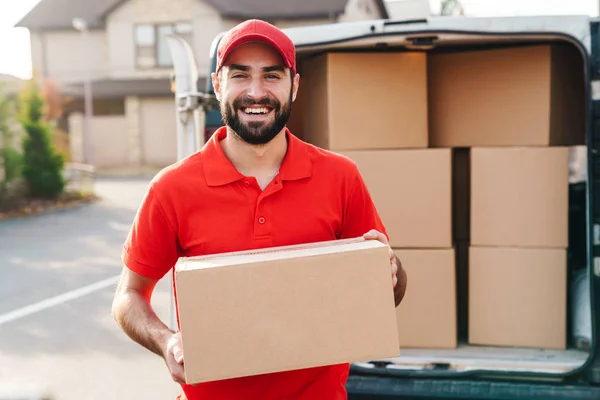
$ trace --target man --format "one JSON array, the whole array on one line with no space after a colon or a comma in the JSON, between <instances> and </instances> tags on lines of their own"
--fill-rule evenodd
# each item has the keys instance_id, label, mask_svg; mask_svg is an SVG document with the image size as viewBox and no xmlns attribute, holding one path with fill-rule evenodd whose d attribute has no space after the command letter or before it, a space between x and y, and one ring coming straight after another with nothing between
<instances>
[{"instance_id":1,"label":"man","mask_svg":"<svg viewBox=\"0 0 600 400\"><path fill-rule=\"evenodd\" d=\"M183 358L179 334L168 329L157 317L150 305L151 294L158 280L171 271L179 256L190 256L363 236L367 239L388 243L383 225L355 164L345 157L317 148L299 140L285 127L299 87L294 45L282 31L262 21L250 20L235 27L221 40L217 56L217 69L212 79L226 127L220 128L200 151L160 172L152 181L135 219L123 249L124 270L113 302L113 314L118 324L136 342L164 358L173 379L182 385L181 399L328 399L346 399L345 384L350 365L345 364L212 382L192 386L185 384ZM390 247L391 286L397 306L405 292L406 275Z\"/></svg>"}]
</instances>

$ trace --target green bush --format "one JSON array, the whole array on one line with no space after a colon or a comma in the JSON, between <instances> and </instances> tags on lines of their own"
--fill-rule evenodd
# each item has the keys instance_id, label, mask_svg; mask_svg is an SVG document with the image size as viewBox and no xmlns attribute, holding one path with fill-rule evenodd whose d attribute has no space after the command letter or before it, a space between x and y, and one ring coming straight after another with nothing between
<instances>
[{"instance_id":1,"label":"green bush","mask_svg":"<svg viewBox=\"0 0 600 400\"><path fill-rule=\"evenodd\" d=\"M5 172L5 182L9 183L14 180L21 177L21 175L23 160L22 154L16 149L11 147L7 147L0 149L1 155L3 160Z\"/></svg>"},{"instance_id":2,"label":"green bush","mask_svg":"<svg viewBox=\"0 0 600 400\"><path fill-rule=\"evenodd\" d=\"M57 154L51 143L51 126L41 120L43 116L44 102L33 79L21 96L20 106L21 110L20 121L26 133L23 143L23 162L22 175L28 186L30 195L34 197L53 198L60 196L63 192L65 184L63 176L64 161L61 155Z\"/></svg>"}]
</instances>

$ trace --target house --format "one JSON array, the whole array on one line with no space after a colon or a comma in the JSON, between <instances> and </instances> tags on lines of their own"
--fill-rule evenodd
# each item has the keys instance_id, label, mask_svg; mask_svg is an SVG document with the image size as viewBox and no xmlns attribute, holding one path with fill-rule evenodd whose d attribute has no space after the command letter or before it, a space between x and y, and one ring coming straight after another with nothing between
<instances>
[{"instance_id":1,"label":"house","mask_svg":"<svg viewBox=\"0 0 600 400\"><path fill-rule=\"evenodd\" d=\"M358 20L388 18L384 0L88 0L42 0L16 26L30 29L33 68L37 75L52 80L61 87L61 92L72 99L66 108L61 127L69 132L72 160L91 163L99 168L141 166L161 167L176 161L176 132L174 103L170 85L172 62L164 34L175 32L185 38L194 50L200 76L198 87L203 91L209 71L209 57L210 47L215 36L248 18L264 19L280 27ZM93 105L90 140L85 143L84 84L90 80Z\"/></svg>"}]
</instances>

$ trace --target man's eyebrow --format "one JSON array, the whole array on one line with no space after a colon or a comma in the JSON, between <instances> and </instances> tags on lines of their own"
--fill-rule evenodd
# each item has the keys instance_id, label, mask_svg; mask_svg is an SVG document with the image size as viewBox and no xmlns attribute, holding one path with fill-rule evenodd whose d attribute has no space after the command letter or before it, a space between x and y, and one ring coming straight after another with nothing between
<instances>
[{"instance_id":1,"label":"man's eyebrow","mask_svg":"<svg viewBox=\"0 0 600 400\"><path fill-rule=\"evenodd\" d=\"M281 71L282 73L284 70L284 69L283 65L274 65L272 66L264 67L262 70L265 72Z\"/></svg>"},{"instance_id":2,"label":"man's eyebrow","mask_svg":"<svg viewBox=\"0 0 600 400\"><path fill-rule=\"evenodd\" d=\"M279 65L274 65L261 68L263 72L269 72L278 71L283 72L285 69L283 65L277 64ZM227 67L231 70L249 71L249 66L245 65L236 64L232 64Z\"/></svg>"},{"instance_id":3,"label":"man's eyebrow","mask_svg":"<svg viewBox=\"0 0 600 400\"><path fill-rule=\"evenodd\" d=\"M230 70L235 70L248 71L249 67L244 65L234 64L229 65L229 67Z\"/></svg>"}]
</instances>

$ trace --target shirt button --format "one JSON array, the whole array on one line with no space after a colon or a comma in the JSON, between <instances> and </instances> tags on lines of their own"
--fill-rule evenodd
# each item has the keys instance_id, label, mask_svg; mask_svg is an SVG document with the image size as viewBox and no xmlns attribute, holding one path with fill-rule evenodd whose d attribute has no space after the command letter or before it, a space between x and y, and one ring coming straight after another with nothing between
<instances>
[{"instance_id":1,"label":"shirt button","mask_svg":"<svg viewBox=\"0 0 600 400\"><path fill-rule=\"evenodd\" d=\"M250 182L246 180L245 179L244 184L245 186L249 186L250 184Z\"/></svg>"},{"instance_id":2,"label":"shirt button","mask_svg":"<svg viewBox=\"0 0 600 400\"><path fill-rule=\"evenodd\" d=\"M258 221L260 224L264 224L265 223L265 219L264 217L260 217L258 220Z\"/></svg>"}]
</instances>

